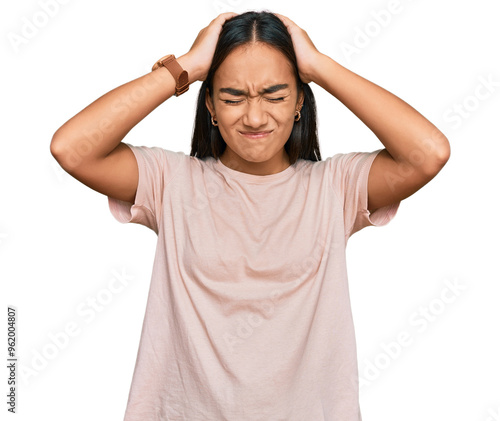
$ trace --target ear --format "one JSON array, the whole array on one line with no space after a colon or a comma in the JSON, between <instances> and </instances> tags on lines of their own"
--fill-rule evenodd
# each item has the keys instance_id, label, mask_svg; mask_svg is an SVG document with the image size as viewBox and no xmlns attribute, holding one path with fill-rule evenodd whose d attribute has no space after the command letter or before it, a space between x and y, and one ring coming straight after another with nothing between
<instances>
[{"instance_id":1,"label":"ear","mask_svg":"<svg viewBox=\"0 0 500 421\"><path fill-rule=\"evenodd\" d=\"M300 110L302 108L304 100L304 92L302 88L299 91L298 95L297 104L297 109Z\"/></svg>"},{"instance_id":2,"label":"ear","mask_svg":"<svg viewBox=\"0 0 500 421\"><path fill-rule=\"evenodd\" d=\"M214 115L215 115L215 110L212 99L209 94L209 90L210 89L206 88L205 101L206 106L211 114Z\"/></svg>"}]
</instances>

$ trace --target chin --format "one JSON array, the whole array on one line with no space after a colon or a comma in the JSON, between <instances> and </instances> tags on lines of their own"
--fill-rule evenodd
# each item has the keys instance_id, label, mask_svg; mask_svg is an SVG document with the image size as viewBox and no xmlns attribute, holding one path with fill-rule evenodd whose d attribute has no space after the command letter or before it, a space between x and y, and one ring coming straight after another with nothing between
<instances>
[{"instance_id":1,"label":"chin","mask_svg":"<svg viewBox=\"0 0 500 421\"><path fill-rule=\"evenodd\" d=\"M273 155L268 153L268 151L265 151L261 153L256 152L255 154L245 155L240 155L243 159L249 162L256 163L262 163L268 161Z\"/></svg>"}]
</instances>

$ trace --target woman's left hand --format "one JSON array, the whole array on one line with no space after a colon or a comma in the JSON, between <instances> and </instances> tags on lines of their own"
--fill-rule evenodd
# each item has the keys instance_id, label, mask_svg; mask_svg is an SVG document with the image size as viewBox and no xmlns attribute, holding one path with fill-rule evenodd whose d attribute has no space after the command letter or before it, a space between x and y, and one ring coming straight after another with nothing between
<instances>
[{"instance_id":1,"label":"woman's left hand","mask_svg":"<svg viewBox=\"0 0 500 421\"><path fill-rule=\"evenodd\" d=\"M309 37L306 31L301 28L288 18L280 14L274 13L277 17L279 17L287 28L290 35L291 35L297 60L299 71L299 75L304 84L313 81L313 71L315 68L315 62L321 54L317 49Z\"/></svg>"}]
</instances>

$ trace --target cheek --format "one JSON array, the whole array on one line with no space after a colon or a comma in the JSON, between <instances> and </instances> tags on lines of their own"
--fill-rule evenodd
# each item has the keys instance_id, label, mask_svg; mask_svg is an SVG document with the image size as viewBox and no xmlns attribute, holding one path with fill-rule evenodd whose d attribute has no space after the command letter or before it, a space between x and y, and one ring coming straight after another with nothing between
<instances>
[{"instance_id":1,"label":"cheek","mask_svg":"<svg viewBox=\"0 0 500 421\"><path fill-rule=\"evenodd\" d=\"M283 119L288 122L293 121L295 117L295 109L294 107L290 107L292 108L285 110L287 111L283 113Z\"/></svg>"},{"instance_id":2,"label":"cheek","mask_svg":"<svg viewBox=\"0 0 500 421\"><path fill-rule=\"evenodd\" d=\"M276 112L274 115L275 120L282 126L285 126L282 128L288 128L293 125L294 121L294 109L292 108L293 109L286 108L278 111L280 112Z\"/></svg>"},{"instance_id":3,"label":"cheek","mask_svg":"<svg viewBox=\"0 0 500 421\"><path fill-rule=\"evenodd\" d=\"M231 108L227 107L229 108L223 108L225 109L219 111L217 115L218 117L218 121L224 126L230 127L231 126L235 124L242 116L242 112L235 108L238 108L236 107Z\"/></svg>"},{"instance_id":4,"label":"cheek","mask_svg":"<svg viewBox=\"0 0 500 421\"><path fill-rule=\"evenodd\" d=\"M280 126L286 126L293 125L295 114L295 107L290 105L281 107L274 105L269 105L269 108L263 110L269 115L271 120L278 124ZM217 111L217 119L220 125L229 130L232 126L236 126L241 123L241 119L244 117L245 111L242 107L238 107L225 107Z\"/></svg>"},{"instance_id":5,"label":"cheek","mask_svg":"<svg viewBox=\"0 0 500 421\"><path fill-rule=\"evenodd\" d=\"M287 103L283 103L279 105L275 105L275 107L270 111L274 115L276 120L282 122L288 122L293 120L296 107L295 106L292 102L288 101Z\"/></svg>"}]
</instances>

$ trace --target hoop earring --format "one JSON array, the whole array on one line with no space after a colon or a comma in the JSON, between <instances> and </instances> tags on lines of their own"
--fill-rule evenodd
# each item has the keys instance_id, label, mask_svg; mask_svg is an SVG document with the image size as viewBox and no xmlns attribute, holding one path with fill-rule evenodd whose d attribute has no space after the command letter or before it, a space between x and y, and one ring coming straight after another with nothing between
<instances>
[{"instance_id":1,"label":"hoop earring","mask_svg":"<svg viewBox=\"0 0 500 421\"><path fill-rule=\"evenodd\" d=\"M296 110L294 121L299 121L301 117L301 114L299 110Z\"/></svg>"},{"instance_id":2,"label":"hoop earring","mask_svg":"<svg viewBox=\"0 0 500 421\"><path fill-rule=\"evenodd\" d=\"M218 126L217 122L215 121L214 120L214 116L211 116L211 121L213 126Z\"/></svg>"}]
</instances>

